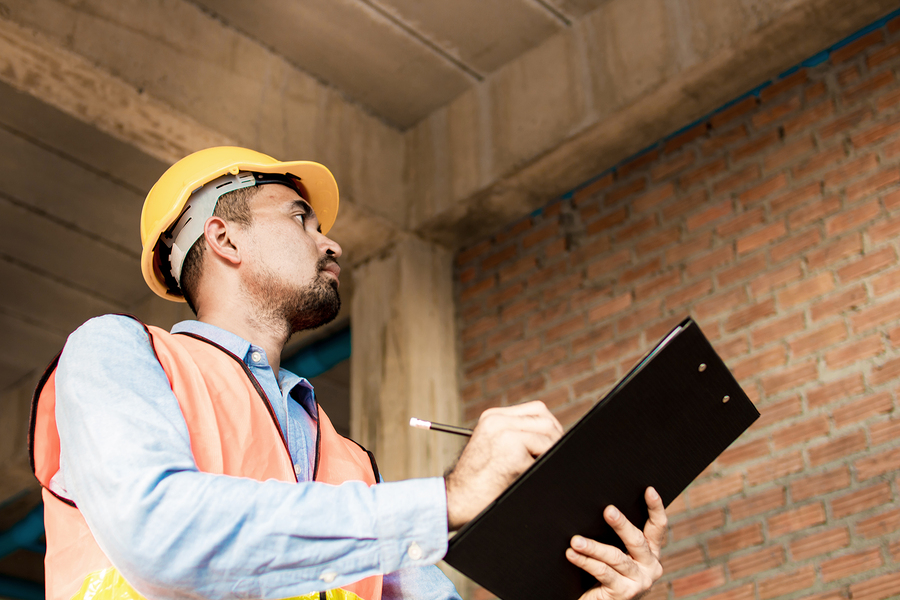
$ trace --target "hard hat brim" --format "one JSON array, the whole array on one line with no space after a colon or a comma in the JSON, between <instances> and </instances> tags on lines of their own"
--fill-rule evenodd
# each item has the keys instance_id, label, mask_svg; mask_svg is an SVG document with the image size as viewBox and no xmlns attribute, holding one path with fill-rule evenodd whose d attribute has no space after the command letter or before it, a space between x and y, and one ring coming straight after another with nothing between
<instances>
[{"instance_id":1,"label":"hard hat brim","mask_svg":"<svg viewBox=\"0 0 900 600\"><path fill-rule=\"evenodd\" d=\"M157 243L160 237L180 216L191 194L206 183L228 173L234 174L244 171L278 174L288 174L298 178L308 195L307 199L315 212L323 234L327 234L335 222L339 205L339 193L337 184L332 174L324 165L309 161L277 162L237 160L231 163L224 163L193 178L184 180L180 195L165 215L158 219L152 227L145 229L142 216L142 244L141 267L143 276L149 287L158 295L166 299L183 302L184 298L180 293L169 289L155 259ZM262 158L270 158L263 155L258 155Z\"/></svg>"}]
</instances>

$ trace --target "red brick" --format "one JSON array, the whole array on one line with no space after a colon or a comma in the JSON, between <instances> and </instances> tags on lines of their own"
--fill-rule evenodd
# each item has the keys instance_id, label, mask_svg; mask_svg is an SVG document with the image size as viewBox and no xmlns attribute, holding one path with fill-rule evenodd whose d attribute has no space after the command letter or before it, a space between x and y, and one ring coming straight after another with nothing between
<instances>
[{"instance_id":1,"label":"red brick","mask_svg":"<svg viewBox=\"0 0 900 600\"><path fill-rule=\"evenodd\" d=\"M772 130L734 149L731 154L733 162L738 162L762 151L767 148L777 144L780 140L780 136L778 130ZM797 103L799 107L799 99Z\"/></svg>"},{"instance_id":2,"label":"red brick","mask_svg":"<svg viewBox=\"0 0 900 600\"><path fill-rule=\"evenodd\" d=\"M766 260L764 255L758 254L741 261L734 266L719 272L717 276L717 280L720 286L725 287L736 282L747 279L752 276L762 272L766 269Z\"/></svg>"},{"instance_id":3,"label":"red brick","mask_svg":"<svg viewBox=\"0 0 900 600\"><path fill-rule=\"evenodd\" d=\"M635 249L636 253L639 257L677 242L680 238L680 231L678 227L672 227L649 236L636 244Z\"/></svg>"},{"instance_id":4,"label":"red brick","mask_svg":"<svg viewBox=\"0 0 900 600\"><path fill-rule=\"evenodd\" d=\"M732 466L746 462L755 459L764 457L769 454L769 444L766 438L761 438L750 442L737 445L733 445L723 452L716 460L716 465L727 466Z\"/></svg>"},{"instance_id":5,"label":"red brick","mask_svg":"<svg viewBox=\"0 0 900 600\"><path fill-rule=\"evenodd\" d=\"M771 368L784 365L787 361L787 355L783 346L775 346L748 358L742 360L731 365L731 370L736 379L740 381L758 374Z\"/></svg>"},{"instance_id":6,"label":"red brick","mask_svg":"<svg viewBox=\"0 0 900 600\"><path fill-rule=\"evenodd\" d=\"M673 270L667 273L661 274L635 286L634 296L637 301L642 301L649 298L652 298L669 290L674 288L679 285L681 276L678 272Z\"/></svg>"},{"instance_id":7,"label":"red brick","mask_svg":"<svg viewBox=\"0 0 900 600\"><path fill-rule=\"evenodd\" d=\"M821 128L819 132L821 138L826 140L839 134L844 134L849 130L858 125L868 120L872 115L872 111L868 107L864 107L845 114L838 118L833 120L827 125Z\"/></svg>"},{"instance_id":8,"label":"red brick","mask_svg":"<svg viewBox=\"0 0 900 600\"><path fill-rule=\"evenodd\" d=\"M538 337L531 337L512 344L501 351L500 356L502 361L508 364L530 355L536 352L542 347L542 343Z\"/></svg>"},{"instance_id":9,"label":"red brick","mask_svg":"<svg viewBox=\"0 0 900 600\"><path fill-rule=\"evenodd\" d=\"M799 452L794 452L754 465L746 470L747 480L747 484L752 486L770 482L795 473L801 472L804 468L802 456Z\"/></svg>"},{"instance_id":10,"label":"red brick","mask_svg":"<svg viewBox=\"0 0 900 600\"><path fill-rule=\"evenodd\" d=\"M854 315L850 319L854 332L858 332L865 331L877 326L895 322L900 316L900 299L896 299L870 306Z\"/></svg>"},{"instance_id":11,"label":"red brick","mask_svg":"<svg viewBox=\"0 0 900 600\"><path fill-rule=\"evenodd\" d=\"M871 454L854 462L854 467L857 473L857 478L862 481L869 479L900 468L900 448L894 448L875 454Z\"/></svg>"},{"instance_id":12,"label":"red brick","mask_svg":"<svg viewBox=\"0 0 900 600\"><path fill-rule=\"evenodd\" d=\"M821 465L850 456L858 452L865 450L866 446L865 434L861 431L857 431L816 446L812 448L808 451L811 466L815 467Z\"/></svg>"},{"instance_id":13,"label":"red brick","mask_svg":"<svg viewBox=\"0 0 900 600\"><path fill-rule=\"evenodd\" d=\"M593 280L607 276L610 276L623 266L629 265L632 260L631 258L632 254L629 249L625 248L612 253L603 255L597 260L589 264L586 271L587 279Z\"/></svg>"},{"instance_id":14,"label":"red brick","mask_svg":"<svg viewBox=\"0 0 900 600\"><path fill-rule=\"evenodd\" d=\"M718 203L698 213L693 215L687 219L686 223L688 231L692 231L733 213L732 201L727 200Z\"/></svg>"},{"instance_id":15,"label":"red brick","mask_svg":"<svg viewBox=\"0 0 900 600\"><path fill-rule=\"evenodd\" d=\"M856 65L842 70L837 73L837 81L840 87L846 87L860 79L862 75L860 68Z\"/></svg>"},{"instance_id":16,"label":"red brick","mask_svg":"<svg viewBox=\"0 0 900 600\"><path fill-rule=\"evenodd\" d=\"M724 570L722 566L717 566L700 572L674 579L671 583L674 598L680 598L712 589L724 584L725 580Z\"/></svg>"},{"instance_id":17,"label":"red brick","mask_svg":"<svg viewBox=\"0 0 900 600\"><path fill-rule=\"evenodd\" d=\"M587 224L586 231L588 235L593 235L610 229L625 222L628 216L627 207L622 207L597 219L592 222Z\"/></svg>"},{"instance_id":18,"label":"red brick","mask_svg":"<svg viewBox=\"0 0 900 600\"><path fill-rule=\"evenodd\" d=\"M575 191L573 196L573 200L576 206L580 205L588 199L592 197L598 192L611 186L615 182L614 174L610 172L603 176L591 182L585 186Z\"/></svg>"},{"instance_id":19,"label":"red brick","mask_svg":"<svg viewBox=\"0 0 900 600\"><path fill-rule=\"evenodd\" d=\"M890 211L894 211L900 208L900 190L883 195L883 200L886 208Z\"/></svg>"},{"instance_id":20,"label":"red brick","mask_svg":"<svg viewBox=\"0 0 900 600\"><path fill-rule=\"evenodd\" d=\"M819 502L804 505L771 517L767 518L768 528L768 533L771 538L775 538L786 534L791 533L824 523L826 519L825 509L823 503Z\"/></svg>"},{"instance_id":21,"label":"red brick","mask_svg":"<svg viewBox=\"0 0 900 600\"><path fill-rule=\"evenodd\" d=\"M760 320L776 314L775 302L771 298L753 304L747 307L732 313L726 320L723 326L726 332L731 332L745 328Z\"/></svg>"},{"instance_id":22,"label":"red brick","mask_svg":"<svg viewBox=\"0 0 900 600\"><path fill-rule=\"evenodd\" d=\"M797 116L785 122L783 126L786 135L790 136L805 130L810 126L831 116L834 114L835 106L833 100L829 100L810 107Z\"/></svg>"},{"instance_id":23,"label":"red brick","mask_svg":"<svg viewBox=\"0 0 900 600\"><path fill-rule=\"evenodd\" d=\"M716 478L700 483L696 483L689 487L688 492L690 503L692 508L696 508L737 494L741 492L743 488L743 478L741 473L737 472L720 478Z\"/></svg>"},{"instance_id":24,"label":"red brick","mask_svg":"<svg viewBox=\"0 0 900 600\"><path fill-rule=\"evenodd\" d=\"M737 172L732 172L727 176L718 181L713 187L713 194L723 194L732 192L756 180L762 175L758 165L752 164Z\"/></svg>"},{"instance_id":25,"label":"red brick","mask_svg":"<svg viewBox=\"0 0 900 600\"><path fill-rule=\"evenodd\" d=\"M697 168L682 175L679 180L679 184L683 189L687 189L698 183L705 181L727 170L727 165L724 159L720 159L715 161L705 164Z\"/></svg>"},{"instance_id":26,"label":"red brick","mask_svg":"<svg viewBox=\"0 0 900 600\"><path fill-rule=\"evenodd\" d=\"M778 301L782 308L787 308L795 306L799 304L808 302L815 297L820 296L833 290L835 286L833 274L825 272L814 277L808 278L778 293Z\"/></svg>"},{"instance_id":27,"label":"red brick","mask_svg":"<svg viewBox=\"0 0 900 600\"><path fill-rule=\"evenodd\" d=\"M544 348L539 338L535 337L525 341L537 340L539 344L540 354L529 359L526 366L527 372L536 372L548 367L559 363L567 357L568 351L564 345L555 346L548 349Z\"/></svg>"},{"instance_id":28,"label":"red brick","mask_svg":"<svg viewBox=\"0 0 900 600\"><path fill-rule=\"evenodd\" d=\"M591 308L588 314L588 320L592 323L610 318L613 315L627 309L632 303L632 298L630 293L626 293L606 301Z\"/></svg>"},{"instance_id":29,"label":"red brick","mask_svg":"<svg viewBox=\"0 0 900 600\"><path fill-rule=\"evenodd\" d=\"M675 187L673 183L668 183L662 186L658 186L632 200L631 204L634 214L639 214L649 210L661 204L675 195Z\"/></svg>"},{"instance_id":30,"label":"red brick","mask_svg":"<svg viewBox=\"0 0 900 600\"><path fill-rule=\"evenodd\" d=\"M843 548L848 547L850 543L849 530L845 527L839 527L819 532L796 539L790 543L790 549L793 560L798 561L822 555Z\"/></svg>"},{"instance_id":31,"label":"red brick","mask_svg":"<svg viewBox=\"0 0 900 600\"><path fill-rule=\"evenodd\" d=\"M831 382L812 390L807 393L807 401L810 409L833 403L862 393L865 389L862 374L857 373Z\"/></svg>"},{"instance_id":32,"label":"red brick","mask_svg":"<svg viewBox=\"0 0 900 600\"><path fill-rule=\"evenodd\" d=\"M847 210L840 214L827 220L825 224L826 226L826 233L830 236L836 236L859 226L878 217L881 212L881 208L877 199L873 199L857 207Z\"/></svg>"},{"instance_id":33,"label":"red brick","mask_svg":"<svg viewBox=\"0 0 900 600\"><path fill-rule=\"evenodd\" d=\"M865 289L861 284L827 297L811 306L811 313L814 321L833 316L840 315L845 311L853 309L866 303L867 293Z\"/></svg>"},{"instance_id":34,"label":"red brick","mask_svg":"<svg viewBox=\"0 0 900 600\"><path fill-rule=\"evenodd\" d=\"M868 228L867 234L874 245L900 237L900 218L889 219L874 224Z\"/></svg>"},{"instance_id":35,"label":"red brick","mask_svg":"<svg viewBox=\"0 0 900 600\"><path fill-rule=\"evenodd\" d=\"M777 121L789 114L801 108L801 100L799 95L795 95L785 101L766 110L756 112L751 119L754 128L760 129Z\"/></svg>"},{"instance_id":36,"label":"red brick","mask_svg":"<svg viewBox=\"0 0 900 600\"><path fill-rule=\"evenodd\" d=\"M460 302L466 302L478 296L491 289L495 286L495 278L488 278L490 279L485 279L463 290L460 294Z\"/></svg>"},{"instance_id":37,"label":"red brick","mask_svg":"<svg viewBox=\"0 0 900 600\"><path fill-rule=\"evenodd\" d=\"M546 386L546 380L541 376L534 376L525 381L507 389L506 394L506 404L513 405L532 398L536 394L544 390Z\"/></svg>"},{"instance_id":38,"label":"red brick","mask_svg":"<svg viewBox=\"0 0 900 600\"><path fill-rule=\"evenodd\" d=\"M504 283L536 268L537 264L535 256L528 256L520 259L506 266L499 271L499 277L500 283Z\"/></svg>"},{"instance_id":39,"label":"red brick","mask_svg":"<svg viewBox=\"0 0 900 600\"><path fill-rule=\"evenodd\" d=\"M559 300L570 298L577 292L582 289L582 274L576 272L569 276L562 279L556 279L551 286L547 286L541 295L544 304L549 305ZM532 286L532 278L529 278L529 287Z\"/></svg>"},{"instance_id":40,"label":"red brick","mask_svg":"<svg viewBox=\"0 0 900 600\"><path fill-rule=\"evenodd\" d=\"M616 371L613 367L588 376L578 381L573 384L573 390L575 397L579 397L585 394L598 392L614 383L617 380Z\"/></svg>"},{"instance_id":41,"label":"red brick","mask_svg":"<svg viewBox=\"0 0 900 600\"><path fill-rule=\"evenodd\" d=\"M850 180L859 177L876 169L878 165L877 157L873 154L866 154L832 169L825 173L822 180L826 186L833 187L838 187Z\"/></svg>"},{"instance_id":42,"label":"red brick","mask_svg":"<svg viewBox=\"0 0 900 600\"><path fill-rule=\"evenodd\" d=\"M785 560L784 551L781 546L770 546L749 554L746 554L728 561L727 565L733 581L763 572L764 571L776 568L784 564ZM753 589L752 584L750 584L751 599Z\"/></svg>"},{"instance_id":43,"label":"red brick","mask_svg":"<svg viewBox=\"0 0 900 600\"><path fill-rule=\"evenodd\" d=\"M706 512L692 515L688 518L676 521L670 524L670 530L673 540L677 541L698 535L723 527L725 524L725 517L724 510L720 509L717 509Z\"/></svg>"},{"instance_id":44,"label":"red brick","mask_svg":"<svg viewBox=\"0 0 900 600\"><path fill-rule=\"evenodd\" d=\"M704 156L710 156L720 154L723 149L733 145L749 137L749 132L746 125L742 124L728 130L722 131L713 131L711 137L701 143L701 150Z\"/></svg>"},{"instance_id":45,"label":"red brick","mask_svg":"<svg viewBox=\"0 0 900 600\"><path fill-rule=\"evenodd\" d=\"M816 575L815 568L811 565L807 565L799 568L791 572L783 573L759 582L757 585L760 600L767 600L811 587L816 582Z\"/></svg>"},{"instance_id":46,"label":"red brick","mask_svg":"<svg viewBox=\"0 0 900 600\"><path fill-rule=\"evenodd\" d=\"M512 367L499 370L495 370L485 379L484 386L487 393L492 393L505 388L514 383L521 381L525 374L525 369L523 363Z\"/></svg>"},{"instance_id":47,"label":"red brick","mask_svg":"<svg viewBox=\"0 0 900 600\"><path fill-rule=\"evenodd\" d=\"M819 81L808 86L807 87L804 94L807 102L810 102L823 96L827 93L827 87L824 81Z\"/></svg>"},{"instance_id":48,"label":"red brick","mask_svg":"<svg viewBox=\"0 0 900 600\"><path fill-rule=\"evenodd\" d=\"M762 530L761 524L757 523L721 535L710 538L707 542L708 553L711 558L715 558L754 546L762 544L764 540Z\"/></svg>"},{"instance_id":49,"label":"red brick","mask_svg":"<svg viewBox=\"0 0 900 600\"><path fill-rule=\"evenodd\" d=\"M879 333L876 333L856 341L846 344L839 348L830 351L825 354L825 361L827 366L834 369L842 367L855 362L881 354L884 350L884 344Z\"/></svg>"},{"instance_id":50,"label":"red brick","mask_svg":"<svg viewBox=\"0 0 900 600\"><path fill-rule=\"evenodd\" d=\"M575 337L570 339L572 354L577 355L609 340L613 338L613 329L611 324L604 324L606 325L588 328Z\"/></svg>"},{"instance_id":51,"label":"red brick","mask_svg":"<svg viewBox=\"0 0 900 600\"><path fill-rule=\"evenodd\" d=\"M821 562L820 567L823 581L830 582L879 567L883 564L879 548L875 547L859 552L842 556L834 559Z\"/></svg>"},{"instance_id":52,"label":"red brick","mask_svg":"<svg viewBox=\"0 0 900 600\"><path fill-rule=\"evenodd\" d=\"M784 265L761 275L750 282L750 293L755 297L759 297L766 293L778 288L782 287L789 283L799 280L803 276L803 272L800 266L800 260L796 262Z\"/></svg>"},{"instance_id":53,"label":"red brick","mask_svg":"<svg viewBox=\"0 0 900 600\"><path fill-rule=\"evenodd\" d=\"M655 165L651 169L651 179L655 182L668 178L682 170L692 165L696 159L696 152L692 150L688 150L673 158Z\"/></svg>"},{"instance_id":54,"label":"red brick","mask_svg":"<svg viewBox=\"0 0 900 600\"><path fill-rule=\"evenodd\" d=\"M900 358L896 358L874 367L869 378L870 384L875 386L894 381L900 376Z\"/></svg>"},{"instance_id":55,"label":"red brick","mask_svg":"<svg viewBox=\"0 0 900 600\"><path fill-rule=\"evenodd\" d=\"M773 402L761 407L762 413L760 417L754 424L753 428L763 428L801 414L802 408L799 396L794 396L783 400Z\"/></svg>"},{"instance_id":56,"label":"red brick","mask_svg":"<svg viewBox=\"0 0 900 600\"><path fill-rule=\"evenodd\" d=\"M616 324L620 335L628 332L636 327L644 327L646 323L651 321L660 316L662 311L662 302L660 298L641 308L630 311L619 318Z\"/></svg>"},{"instance_id":57,"label":"red brick","mask_svg":"<svg viewBox=\"0 0 900 600\"><path fill-rule=\"evenodd\" d=\"M759 99L754 96L748 96L748 97L714 114L710 121L712 128L715 129L720 127L727 123L751 112L759 105Z\"/></svg>"},{"instance_id":58,"label":"red brick","mask_svg":"<svg viewBox=\"0 0 900 600\"><path fill-rule=\"evenodd\" d=\"M848 516L860 513L875 507L890 503L892 499L892 494L889 482L882 482L877 484L849 493L834 499L831 502L833 517L839 519Z\"/></svg>"},{"instance_id":59,"label":"red brick","mask_svg":"<svg viewBox=\"0 0 900 600\"><path fill-rule=\"evenodd\" d=\"M688 195L680 198L668 204L662 208L663 217L665 222L673 220L683 215L704 204L708 201L709 195L707 189L698 189Z\"/></svg>"},{"instance_id":60,"label":"red brick","mask_svg":"<svg viewBox=\"0 0 900 600\"><path fill-rule=\"evenodd\" d=\"M486 340L486 345L487 349L491 350L500 346L504 346L511 342L521 339L524 335L524 324L518 323L494 331Z\"/></svg>"},{"instance_id":61,"label":"red brick","mask_svg":"<svg viewBox=\"0 0 900 600\"><path fill-rule=\"evenodd\" d=\"M861 148L883 141L885 138L893 135L900 131L900 117L895 116L878 123L862 131L851 136L850 138L852 145L856 148Z\"/></svg>"},{"instance_id":62,"label":"red brick","mask_svg":"<svg viewBox=\"0 0 900 600\"><path fill-rule=\"evenodd\" d=\"M822 240L821 232L817 229L810 229L801 233L792 235L785 241L775 245L770 250L770 255L775 264L783 260L799 256L805 251L817 246Z\"/></svg>"},{"instance_id":63,"label":"red brick","mask_svg":"<svg viewBox=\"0 0 900 600\"><path fill-rule=\"evenodd\" d=\"M894 440L900 437L900 419L895 418L888 421L884 421L873 423L870 427L871 442L872 446L877 446Z\"/></svg>"},{"instance_id":64,"label":"red brick","mask_svg":"<svg viewBox=\"0 0 900 600\"><path fill-rule=\"evenodd\" d=\"M483 241L459 252L456 257L456 264L460 266L464 265L481 256L485 255L491 248L491 241Z\"/></svg>"},{"instance_id":65,"label":"red brick","mask_svg":"<svg viewBox=\"0 0 900 600\"><path fill-rule=\"evenodd\" d=\"M842 160L846 157L846 150L842 144L837 144L828 149L819 152L792 169L792 173L795 180L799 180L807 176L815 173Z\"/></svg>"},{"instance_id":66,"label":"red brick","mask_svg":"<svg viewBox=\"0 0 900 600\"><path fill-rule=\"evenodd\" d=\"M605 197L604 202L605 206L612 206L624 199L639 193L646 189L646 180L642 178L633 181L614 190L608 192Z\"/></svg>"},{"instance_id":67,"label":"red brick","mask_svg":"<svg viewBox=\"0 0 900 600\"><path fill-rule=\"evenodd\" d=\"M634 158L622 165L616 167L616 174L620 179L624 179L631 173L641 169L654 162L659 158L660 154L659 149L654 149Z\"/></svg>"},{"instance_id":68,"label":"red brick","mask_svg":"<svg viewBox=\"0 0 900 600\"><path fill-rule=\"evenodd\" d=\"M775 449L780 450L821 437L827 434L829 430L829 425L827 417L823 415L819 415L790 425L782 428L774 432L772 438Z\"/></svg>"},{"instance_id":69,"label":"red brick","mask_svg":"<svg viewBox=\"0 0 900 600\"><path fill-rule=\"evenodd\" d=\"M781 148L769 154L764 160L764 167L765 171L769 172L780 169L792 163L802 156L815 150L815 140L811 137L806 136L786 144Z\"/></svg>"},{"instance_id":70,"label":"red brick","mask_svg":"<svg viewBox=\"0 0 900 600\"><path fill-rule=\"evenodd\" d=\"M736 521L766 513L785 506L785 498L784 489L780 487L775 487L768 490L737 500L731 502L728 506L731 518Z\"/></svg>"},{"instance_id":71,"label":"red brick","mask_svg":"<svg viewBox=\"0 0 900 600\"><path fill-rule=\"evenodd\" d=\"M779 341L793 333L803 330L805 326L803 313L794 313L794 314L775 320L754 329L751 333L752 344L756 347L760 347L777 340Z\"/></svg>"},{"instance_id":72,"label":"red brick","mask_svg":"<svg viewBox=\"0 0 900 600\"><path fill-rule=\"evenodd\" d=\"M803 68L794 73L772 83L761 90L760 95L760 100L765 103L786 91L805 84L808 80L807 71Z\"/></svg>"},{"instance_id":73,"label":"red brick","mask_svg":"<svg viewBox=\"0 0 900 600\"><path fill-rule=\"evenodd\" d=\"M704 122L693 127L667 140L664 149L665 153L674 152L686 145L702 137L707 133L709 128L708 123Z\"/></svg>"},{"instance_id":74,"label":"red brick","mask_svg":"<svg viewBox=\"0 0 900 600\"><path fill-rule=\"evenodd\" d=\"M585 320L584 315L578 315L562 322L550 329L545 333L545 341L548 343L564 338L583 329L585 325Z\"/></svg>"},{"instance_id":75,"label":"red brick","mask_svg":"<svg viewBox=\"0 0 900 600\"><path fill-rule=\"evenodd\" d=\"M654 229L657 225L657 217L654 213L643 218L633 222L620 228L614 235L615 240L620 243L642 235Z\"/></svg>"},{"instance_id":76,"label":"red brick","mask_svg":"<svg viewBox=\"0 0 900 600\"><path fill-rule=\"evenodd\" d=\"M900 181L900 169L896 168L892 168L875 174L863 180L848 186L846 192L847 197L851 202L855 202L879 191L886 187L894 185ZM878 205L873 201L864 206ZM881 212L879 208L875 213Z\"/></svg>"},{"instance_id":77,"label":"red brick","mask_svg":"<svg viewBox=\"0 0 900 600\"><path fill-rule=\"evenodd\" d=\"M497 234L494 239L496 245L501 245L519 236L523 233L531 228L533 224L533 219L529 217L522 220L510 226L505 230Z\"/></svg>"},{"instance_id":78,"label":"red brick","mask_svg":"<svg viewBox=\"0 0 900 600\"><path fill-rule=\"evenodd\" d=\"M468 367L465 372L466 377L470 379L484 374L490 372L496 368L498 364L498 360L497 357L492 357Z\"/></svg>"},{"instance_id":79,"label":"red brick","mask_svg":"<svg viewBox=\"0 0 900 600\"><path fill-rule=\"evenodd\" d=\"M764 222L765 215L763 208L756 208L738 215L722 224L717 227L716 231L720 237L725 238L755 226Z\"/></svg>"},{"instance_id":80,"label":"red brick","mask_svg":"<svg viewBox=\"0 0 900 600\"><path fill-rule=\"evenodd\" d=\"M711 272L722 266L731 262L734 257L734 251L732 245L724 245L704 255L692 257L685 269L685 274L690 278Z\"/></svg>"},{"instance_id":81,"label":"red brick","mask_svg":"<svg viewBox=\"0 0 900 600\"><path fill-rule=\"evenodd\" d=\"M762 378L762 383L763 389L766 394L774 394L797 387L814 380L818 378L818 371L814 362L793 365L784 369L781 372L766 376Z\"/></svg>"},{"instance_id":82,"label":"red brick","mask_svg":"<svg viewBox=\"0 0 900 600\"><path fill-rule=\"evenodd\" d=\"M848 88L842 97L845 104L848 104L858 99L869 95L873 92L877 90L892 84L895 80L894 75L892 71L883 71L856 85Z\"/></svg>"},{"instance_id":83,"label":"red brick","mask_svg":"<svg viewBox=\"0 0 900 600\"><path fill-rule=\"evenodd\" d=\"M500 314L501 320L505 323L524 315L529 314L537 310L540 305L537 300L530 298L523 298L523 299L515 303L504 306L501 310Z\"/></svg>"},{"instance_id":84,"label":"red brick","mask_svg":"<svg viewBox=\"0 0 900 600\"><path fill-rule=\"evenodd\" d=\"M788 186L787 177L783 174L779 174L751 188L740 194L739 198L742 206L747 207Z\"/></svg>"},{"instance_id":85,"label":"red brick","mask_svg":"<svg viewBox=\"0 0 900 600\"><path fill-rule=\"evenodd\" d=\"M870 53L867 60L867 64L869 68L873 68L895 57L900 56L900 42L895 42Z\"/></svg>"},{"instance_id":86,"label":"red brick","mask_svg":"<svg viewBox=\"0 0 900 600\"><path fill-rule=\"evenodd\" d=\"M835 196L831 196L814 202L807 206L799 208L789 213L788 218L789 226L791 230L797 230L809 224L821 221L827 216L838 213L841 208L841 200Z\"/></svg>"},{"instance_id":87,"label":"red brick","mask_svg":"<svg viewBox=\"0 0 900 600\"><path fill-rule=\"evenodd\" d=\"M876 30L851 42L838 49L831 52L830 58L833 64L837 64L846 61L860 53L871 46L884 42L884 36L882 30Z\"/></svg>"},{"instance_id":88,"label":"red brick","mask_svg":"<svg viewBox=\"0 0 900 600\"><path fill-rule=\"evenodd\" d=\"M705 296L711 292L712 288L712 283L711 279L705 279L682 288L675 292L666 296L665 300L667 310L672 310L676 308L695 301Z\"/></svg>"},{"instance_id":89,"label":"red brick","mask_svg":"<svg viewBox=\"0 0 900 600\"><path fill-rule=\"evenodd\" d=\"M789 344L792 354L796 357L803 356L823 349L846 340L848 335L846 326L840 322L834 322L816 330L812 331L791 341Z\"/></svg>"},{"instance_id":90,"label":"red brick","mask_svg":"<svg viewBox=\"0 0 900 600\"><path fill-rule=\"evenodd\" d=\"M592 362L590 356L586 356L576 360L572 360L549 370L549 375L551 382L556 383L570 379L575 376L580 375L592 369Z\"/></svg>"},{"instance_id":91,"label":"red brick","mask_svg":"<svg viewBox=\"0 0 900 600\"><path fill-rule=\"evenodd\" d=\"M881 513L858 522L855 530L857 534L867 539L880 537L900 529L900 508L898 508Z\"/></svg>"},{"instance_id":92,"label":"red brick","mask_svg":"<svg viewBox=\"0 0 900 600\"><path fill-rule=\"evenodd\" d=\"M785 235L787 231L784 221L778 221L762 228L754 232L738 238L736 245L738 254L744 254L760 248L769 244L775 240Z\"/></svg>"},{"instance_id":93,"label":"red brick","mask_svg":"<svg viewBox=\"0 0 900 600\"><path fill-rule=\"evenodd\" d=\"M850 585L850 597L854 600L882 600L887 598L896 596L897 590L900 589L900 572L895 572L882 575Z\"/></svg>"},{"instance_id":94,"label":"red brick","mask_svg":"<svg viewBox=\"0 0 900 600\"><path fill-rule=\"evenodd\" d=\"M796 502L823 495L839 490L848 488L851 483L851 476L848 467L844 466L843 467L795 480L790 485L792 500Z\"/></svg>"},{"instance_id":95,"label":"red brick","mask_svg":"<svg viewBox=\"0 0 900 600\"><path fill-rule=\"evenodd\" d=\"M694 305L692 310L702 321L711 317L734 309L747 301L747 295L744 289L739 286L723 293L719 293L708 299Z\"/></svg>"},{"instance_id":96,"label":"red brick","mask_svg":"<svg viewBox=\"0 0 900 600\"><path fill-rule=\"evenodd\" d=\"M524 249L528 249L558 235L560 230L558 222L553 221L534 229L534 230L523 238L522 245Z\"/></svg>"},{"instance_id":97,"label":"red brick","mask_svg":"<svg viewBox=\"0 0 900 600\"><path fill-rule=\"evenodd\" d=\"M705 560L702 549L698 544L676 552L665 552L663 553L661 562L666 573L671 573L683 569L703 564Z\"/></svg>"}]
</instances>

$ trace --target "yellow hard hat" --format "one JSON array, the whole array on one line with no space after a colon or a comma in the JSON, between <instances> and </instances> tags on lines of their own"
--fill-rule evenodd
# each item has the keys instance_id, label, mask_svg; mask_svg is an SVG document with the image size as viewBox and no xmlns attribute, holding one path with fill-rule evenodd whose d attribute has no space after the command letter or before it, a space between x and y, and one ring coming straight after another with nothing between
<instances>
[{"instance_id":1,"label":"yellow hard hat","mask_svg":"<svg viewBox=\"0 0 900 600\"><path fill-rule=\"evenodd\" d=\"M259 152L239 147L213 147L193 153L173 164L152 187L144 202L141 218L141 234L142 248L141 267L145 281L157 295L172 301L184 301L177 279L172 276L168 258L163 260L160 255L161 238L178 222L193 195L201 190L208 183L228 175L237 177L241 173L267 174L288 176L315 211L323 234L327 234L333 225L338 211L339 195L336 182L330 171L320 163L305 161L281 162ZM239 187L248 187L256 184L252 177ZM175 271L180 274L181 262L175 266ZM209 209L209 215L214 207L214 200ZM261 183L268 182L260 178Z\"/></svg>"}]
</instances>

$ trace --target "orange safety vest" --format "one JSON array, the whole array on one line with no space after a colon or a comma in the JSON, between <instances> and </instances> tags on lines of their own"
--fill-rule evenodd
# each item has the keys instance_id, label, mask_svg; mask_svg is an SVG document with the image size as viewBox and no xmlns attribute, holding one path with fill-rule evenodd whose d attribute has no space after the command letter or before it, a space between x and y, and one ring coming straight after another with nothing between
<instances>
[{"instance_id":1,"label":"orange safety vest","mask_svg":"<svg viewBox=\"0 0 900 600\"><path fill-rule=\"evenodd\" d=\"M205 472L264 480L297 481L287 446L271 405L258 381L240 358L205 338L189 334L173 334L161 329L144 325L158 359L166 373L184 416L190 436L191 448L198 469ZM42 377L34 393L29 438L32 468L43 488L44 518L47 547L45 562L46 600L133 600L142 598L118 573L98 545L76 505L50 491L50 480L59 469L60 443L55 414L55 376L58 355ZM313 480L336 485L352 479L374 485L378 480L377 466L371 454L359 445L337 433L324 411L319 407L317 446ZM304 595L303 599L356 600L381 600L382 576L373 576L335 590Z\"/></svg>"}]
</instances>

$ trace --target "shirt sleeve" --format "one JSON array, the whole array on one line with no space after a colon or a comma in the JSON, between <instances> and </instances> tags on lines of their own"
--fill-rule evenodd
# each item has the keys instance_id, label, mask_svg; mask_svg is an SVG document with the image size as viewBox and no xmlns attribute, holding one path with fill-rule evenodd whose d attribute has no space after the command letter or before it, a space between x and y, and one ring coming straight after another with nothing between
<instances>
[{"instance_id":1,"label":"shirt sleeve","mask_svg":"<svg viewBox=\"0 0 900 600\"><path fill-rule=\"evenodd\" d=\"M462 600L452 583L437 566L427 566L407 568L385 575L382 596L382 600Z\"/></svg>"},{"instance_id":2,"label":"shirt sleeve","mask_svg":"<svg viewBox=\"0 0 900 600\"><path fill-rule=\"evenodd\" d=\"M368 486L358 481L339 485L254 480L199 472L193 459L187 427L177 401L140 322L123 316L106 316L90 320L71 335L60 358L56 379L58 424L61 442L61 486L63 494L76 502L101 549L135 589L150 598L285 598L345 585L365 577L435 563L447 552L446 497L442 478L419 479Z\"/></svg>"}]
</instances>

